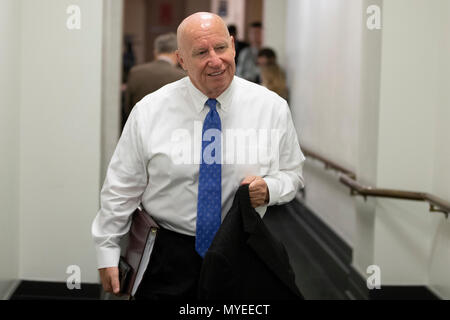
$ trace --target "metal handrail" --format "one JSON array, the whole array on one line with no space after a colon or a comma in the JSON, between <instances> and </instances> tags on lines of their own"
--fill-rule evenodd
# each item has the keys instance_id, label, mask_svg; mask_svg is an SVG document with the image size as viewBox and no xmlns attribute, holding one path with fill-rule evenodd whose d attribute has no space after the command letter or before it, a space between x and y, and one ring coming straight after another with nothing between
<instances>
[{"instance_id":1,"label":"metal handrail","mask_svg":"<svg viewBox=\"0 0 450 320\"><path fill-rule=\"evenodd\" d=\"M448 218L450 211L450 202L431 194L419 192L408 191L389 189L374 188L370 186L363 186L357 181L356 174L328 159L306 148L302 147L302 151L306 156L320 161L325 164L326 169L331 168L339 172L340 176L339 181L351 189L351 195L360 195L364 197L376 197L400 199L406 200L423 201L428 202L430 206L430 212L439 212L445 214L446 218Z\"/></svg>"}]
</instances>

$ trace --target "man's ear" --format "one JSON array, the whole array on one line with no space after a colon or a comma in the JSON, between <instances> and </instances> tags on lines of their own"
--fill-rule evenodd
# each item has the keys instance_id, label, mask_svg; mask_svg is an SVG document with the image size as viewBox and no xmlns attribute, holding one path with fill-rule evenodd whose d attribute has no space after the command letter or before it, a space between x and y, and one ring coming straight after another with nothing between
<instances>
[{"instance_id":1,"label":"man's ear","mask_svg":"<svg viewBox=\"0 0 450 320\"><path fill-rule=\"evenodd\" d=\"M231 43L234 54L233 53L233 58L235 58L236 54L235 44L235 40L233 36L230 36L231 40Z\"/></svg>"},{"instance_id":2,"label":"man's ear","mask_svg":"<svg viewBox=\"0 0 450 320\"><path fill-rule=\"evenodd\" d=\"M187 71L186 67L185 66L184 61L181 54L179 50L176 50L176 55L178 63L180 64L183 69L183 70Z\"/></svg>"}]
</instances>

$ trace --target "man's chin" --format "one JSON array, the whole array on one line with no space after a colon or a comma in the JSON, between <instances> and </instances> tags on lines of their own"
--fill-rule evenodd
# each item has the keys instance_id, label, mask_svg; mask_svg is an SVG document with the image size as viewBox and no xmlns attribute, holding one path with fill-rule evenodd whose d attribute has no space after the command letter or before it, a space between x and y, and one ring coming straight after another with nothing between
<instances>
[{"instance_id":1,"label":"man's chin","mask_svg":"<svg viewBox=\"0 0 450 320\"><path fill-rule=\"evenodd\" d=\"M216 98L222 94L227 88L227 86L225 85L220 85L222 86L218 86L210 87L208 88L209 96L209 98Z\"/></svg>"}]
</instances>

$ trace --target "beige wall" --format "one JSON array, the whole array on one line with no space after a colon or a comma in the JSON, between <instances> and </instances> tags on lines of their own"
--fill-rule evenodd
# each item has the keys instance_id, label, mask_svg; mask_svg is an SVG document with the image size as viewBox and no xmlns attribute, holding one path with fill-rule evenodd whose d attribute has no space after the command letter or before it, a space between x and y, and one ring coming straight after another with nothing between
<instances>
[{"instance_id":1,"label":"beige wall","mask_svg":"<svg viewBox=\"0 0 450 320\"><path fill-rule=\"evenodd\" d=\"M2 153L0 160L0 257L0 299L7 298L11 295L15 282L18 278L19 260L19 169L20 132L19 130L20 104L19 89L20 57L18 53L20 49L20 2L16 0L6 0L0 2L0 94L1 98L0 107L0 149Z\"/></svg>"},{"instance_id":2,"label":"beige wall","mask_svg":"<svg viewBox=\"0 0 450 320\"><path fill-rule=\"evenodd\" d=\"M127 22L123 24L123 29L124 35L131 35L133 38L133 48L136 56L136 60L137 64L143 64L146 60L146 0L124 0L124 21Z\"/></svg>"},{"instance_id":3,"label":"beige wall","mask_svg":"<svg viewBox=\"0 0 450 320\"><path fill-rule=\"evenodd\" d=\"M124 18L123 31L125 35L132 35L134 42L134 50L136 57L136 64L142 64L154 60L153 49L153 43L156 37L163 33L172 32L176 32L177 27L182 20L187 16L198 11L211 11L211 0L124 0ZM160 25L160 7L167 4L172 5L173 20L170 25Z\"/></svg>"},{"instance_id":4,"label":"beige wall","mask_svg":"<svg viewBox=\"0 0 450 320\"><path fill-rule=\"evenodd\" d=\"M262 22L263 16L264 15L263 8L263 0L245 0L246 4L245 5L245 40L248 41L248 36L249 26L251 23L259 21Z\"/></svg>"},{"instance_id":5,"label":"beige wall","mask_svg":"<svg viewBox=\"0 0 450 320\"><path fill-rule=\"evenodd\" d=\"M214 0L186 0L185 15L188 16L192 14L201 11L211 12L212 2Z\"/></svg>"}]
</instances>

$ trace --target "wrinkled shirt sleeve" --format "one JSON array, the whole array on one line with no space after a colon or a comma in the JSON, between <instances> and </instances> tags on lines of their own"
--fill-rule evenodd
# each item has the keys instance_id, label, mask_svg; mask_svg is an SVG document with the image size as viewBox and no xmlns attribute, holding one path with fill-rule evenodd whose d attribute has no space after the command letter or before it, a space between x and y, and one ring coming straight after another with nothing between
<instances>
[{"instance_id":1,"label":"wrinkled shirt sleeve","mask_svg":"<svg viewBox=\"0 0 450 320\"><path fill-rule=\"evenodd\" d=\"M140 124L138 105L133 110L130 115L109 165L105 181L100 196L100 208L93 222L91 230L96 249L97 257L97 268L117 267L120 256L120 239L129 231L131 224L131 216L140 203L141 197L145 190L148 182L144 146L142 140L142 132Z\"/></svg>"},{"instance_id":2,"label":"wrinkled shirt sleeve","mask_svg":"<svg viewBox=\"0 0 450 320\"><path fill-rule=\"evenodd\" d=\"M286 103L282 107L283 113L277 126L280 133L278 151L278 162L276 161L272 164L271 173L264 177L269 190L269 206L287 203L293 200L299 189L304 187L304 181L302 171L305 159L299 144L296 131L294 126L289 108Z\"/></svg>"}]
</instances>

